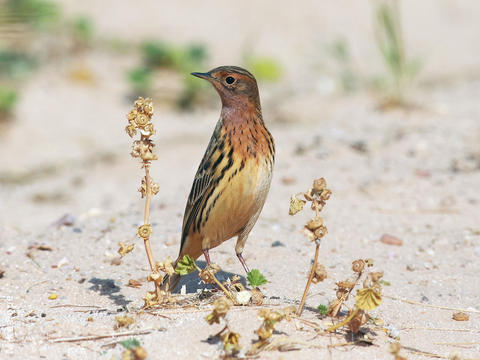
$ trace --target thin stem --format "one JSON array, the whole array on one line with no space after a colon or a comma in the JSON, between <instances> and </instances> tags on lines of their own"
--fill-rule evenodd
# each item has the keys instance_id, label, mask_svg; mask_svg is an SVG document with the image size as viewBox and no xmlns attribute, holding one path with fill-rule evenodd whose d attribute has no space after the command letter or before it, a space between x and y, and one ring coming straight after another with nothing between
<instances>
[{"instance_id":1,"label":"thin stem","mask_svg":"<svg viewBox=\"0 0 480 360\"><path fill-rule=\"evenodd\" d=\"M307 294L309 289L316 269L319 252L320 241L318 240L317 239L316 244L315 255L314 260L308 280L305 288L301 302L296 314L297 316L301 316L306 299Z\"/></svg>"},{"instance_id":2,"label":"thin stem","mask_svg":"<svg viewBox=\"0 0 480 360\"><path fill-rule=\"evenodd\" d=\"M144 215L144 224L149 224L149 218L151 198L151 180L150 176L149 171L150 164L148 162L144 162L145 173L146 193L146 197ZM151 249L149 238L144 238L144 244L147 256L152 273L156 273L157 272ZM155 288L158 300L160 297L160 285L155 281Z\"/></svg>"},{"instance_id":3,"label":"thin stem","mask_svg":"<svg viewBox=\"0 0 480 360\"><path fill-rule=\"evenodd\" d=\"M349 316L342 321L331 327L327 329L327 332L331 332L337 330L337 329L342 327L350 322L358 312L360 308L356 307L350 314Z\"/></svg>"}]
</instances>

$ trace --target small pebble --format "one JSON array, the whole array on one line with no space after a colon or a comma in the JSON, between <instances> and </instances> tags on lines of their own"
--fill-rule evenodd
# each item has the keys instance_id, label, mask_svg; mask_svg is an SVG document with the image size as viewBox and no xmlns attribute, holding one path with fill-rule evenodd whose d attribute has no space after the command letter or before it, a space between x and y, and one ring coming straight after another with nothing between
<instances>
[{"instance_id":1,"label":"small pebble","mask_svg":"<svg viewBox=\"0 0 480 360\"><path fill-rule=\"evenodd\" d=\"M392 235L388 234L385 234L381 236L380 241L381 242L388 245L398 246L402 246L403 245L403 241L400 239Z\"/></svg>"},{"instance_id":2,"label":"small pebble","mask_svg":"<svg viewBox=\"0 0 480 360\"><path fill-rule=\"evenodd\" d=\"M276 240L278 241L274 241L271 245L271 247L285 247L284 243L281 243L283 242Z\"/></svg>"},{"instance_id":3,"label":"small pebble","mask_svg":"<svg viewBox=\"0 0 480 360\"><path fill-rule=\"evenodd\" d=\"M463 312L457 312L453 314L452 318L457 321L468 321L469 319L469 315Z\"/></svg>"}]
</instances>

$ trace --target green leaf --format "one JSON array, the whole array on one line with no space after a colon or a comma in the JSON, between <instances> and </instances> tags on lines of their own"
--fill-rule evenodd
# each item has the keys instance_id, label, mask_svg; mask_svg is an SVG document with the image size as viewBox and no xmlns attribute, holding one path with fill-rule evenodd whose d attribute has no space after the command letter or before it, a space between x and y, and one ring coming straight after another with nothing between
<instances>
[{"instance_id":1,"label":"green leaf","mask_svg":"<svg viewBox=\"0 0 480 360\"><path fill-rule=\"evenodd\" d=\"M322 315L326 315L328 312L328 306L322 304L317 307L318 312Z\"/></svg>"},{"instance_id":2,"label":"green leaf","mask_svg":"<svg viewBox=\"0 0 480 360\"><path fill-rule=\"evenodd\" d=\"M247 278L249 285L253 287L257 287L259 286L267 283L267 279L265 278L263 274L262 275L258 269L253 269L248 273Z\"/></svg>"},{"instance_id":3,"label":"green leaf","mask_svg":"<svg viewBox=\"0 0 480 360\"><path fill-rule=\"evenodd\" d=\"M196 270L197 268L196 264L193 258L192 258L188 255L184 255L184 256L177 264L175 269L175 273L180 275L183 276L188 274Z\"/></svg>"},{"instance_id":4,"label":"green leaf","mask_svg":"<svg viewBox=\"0 0 480 360\"><path fill-rule=\"evenodd\" d=\"M0 87L0 113L3 113L8 114L12 112L15 105L18 99L18 95L15 91L5 87L1 86Z\"/></svg>"},{"instance_id":5,"label":"green leaf","mask_svg":"<svg viewBox=\"0 0 480 360\"><path fill-rule=\"evenodd\" d=\"M124 348L129 349L135 349L140 346L140 342L136 339L135 338L131 338L120 342L120 343Z\"/></svg>"},{"instance_id":6,"label":"green leaf","mask_svg":"<svg viewBox=\"0 0 480 360\"><path fill-rule=\"evenodd\" d=\"M390 286L391 284L390 282L382 279L378 281L380 282L379 283L385 286Z\"/></svg>"}]
</instances>

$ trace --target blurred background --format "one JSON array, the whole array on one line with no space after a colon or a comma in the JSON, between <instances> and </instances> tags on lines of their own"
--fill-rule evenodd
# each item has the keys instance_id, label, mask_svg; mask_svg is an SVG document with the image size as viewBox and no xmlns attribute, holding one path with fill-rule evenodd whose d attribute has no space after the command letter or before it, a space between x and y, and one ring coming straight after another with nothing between
<instances>
[{"instance_id":1,"label":"blurred background","mask_svg":"<svg viewBox=\"0 0 480 360\"><path fill-rule=\"evenodd\" d=\"M310 182L311 176L289 171L291 163L307 164L321 176L330 175L330 183L341 185L341 178L364 191L372 179L356 179L355 166L372 169L371 178L384 176L392 167L391 179L406 176L428 178L437 172L453 174L478 172L480 133L478 100L480 93L480 3L476 1L437 0L367 1L245 1L233 3L222 1L122 1L0 0L0 226L28 231L47 226L66 213L79 217L91 214L130 211L132 203L141 207L136 190L141 176L139 165L129 155L131 141L124 131L127 122L125 116L137 95L152 97L155 105L156 149L159 160L153 164L153 175L160 184L160 194L153 203L159 209L169 207L180 218L196 168L218 117L220 105L217 95L209 85L188 74L193 71L205 71L220 65L237 65L248 68L258 79L265 121L277 139L279 174L271 190L283 197ZM335 160L326 168L323 162L329 158ZM286 208L287 197L277 200ZM403 187L399 192L415 190Z\"/></svg>"}]
</instances>

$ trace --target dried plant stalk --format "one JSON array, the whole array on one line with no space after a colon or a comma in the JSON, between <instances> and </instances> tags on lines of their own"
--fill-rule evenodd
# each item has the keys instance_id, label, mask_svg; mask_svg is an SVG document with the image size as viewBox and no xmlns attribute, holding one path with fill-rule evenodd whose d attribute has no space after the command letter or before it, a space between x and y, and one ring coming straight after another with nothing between
<instances>
[{"instance_id":1,"label":"dried plant stalk","mask_svg":"<svg viewBox=\"0 0 480 360\"><path fill-rule=\"evenodd\" d=\"M318 215L323 208L331 195L331 191L326 186L326 182L324 178L321 178L314 180L313 185L308 191L291 197L290 204L289 214L294 215L302 210L307 201L311 202L311 209L315 211L315 217L307 222L303 230L306 237L315 242L316 246L314 260L305 288L300 305L296 313L297 317L301 315L311 283L317 283L324 280L327 276L327 274L323 266L318 264L318 259L320 243L321 238L327 234L327 229L323 224L323 219ZM297 198L299 195L303 195L304 199Z\"/></svg>"},{"instance_id":2,"label":"dried plant stalk","mask_svg":"<svg viewBox=\"0 0 480 360\"><path fill-rule=\"evenodd\" d=\"M142 167L145 171L145 175L142 180L142 184L139 190L143 199L145 196L144 220L144 224L139 227L137 233L143 240L149 264L153 275L158 273L152 253L150 243L150 238L152 231L149 221L150 211L151 196L158 193L158 184L154 183L149 172L152 159L156 160L157 156L153 154L153 148L155 145L150 138L155 132L151 119L154 111L152 99L139 97L135 102L135 107L126 115L129 123L125 129L128 135L132 137L140 131L140 140L134 140L132 149L131 156L135 158L140 158L142 162ZM154 281L157 298L161 297L160 287L158 281Z\"/></svg>"},{"instance_id":3,"label":"dried plant stalk","mask_svg":"<svg viewBox=\"0 0 480 360\"><path fill-rule=\"evenodd\" d=\"M318 239L316 242L316 246L314 260L309 276L307 282L299 307L297 310L296 314L297 316L301 316L306 299L308 292L312 282L317 264L319 252L320 242Z\"/></svg>"}]
</instances>

